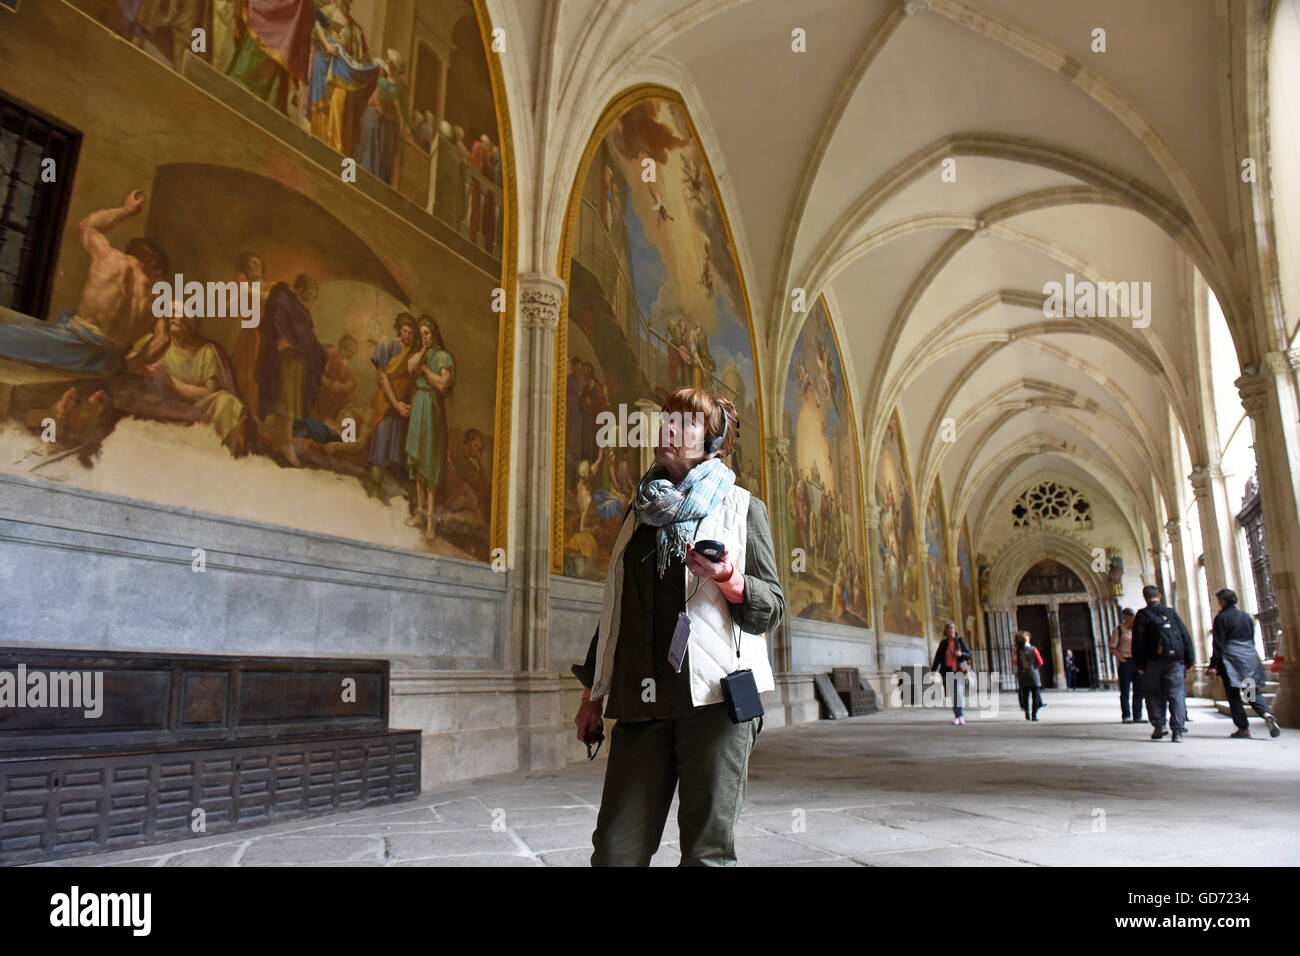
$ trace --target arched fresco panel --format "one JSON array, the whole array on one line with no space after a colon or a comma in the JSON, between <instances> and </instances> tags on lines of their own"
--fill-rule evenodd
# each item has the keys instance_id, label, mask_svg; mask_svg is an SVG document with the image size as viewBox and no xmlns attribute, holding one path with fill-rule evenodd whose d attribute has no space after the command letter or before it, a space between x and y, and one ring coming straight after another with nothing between
<instances>
[{"instance_id":1,"label":"arched fresco panel","mask_svg":"<svg viewBox=\"0 0 1300 956\"><path fill-rule=\"evenodd\" d=\"M773 477L773 489L786 495L782 514L791 548L802 549L802 569L790 575L786 601L792 615L865 627L870 626L860 460L856 429L838 344L824 298L819 297L808 315L793 352L785 386L781 436L789 443L783 474Z\"/></svg>"},{"instance_id":2,"label":"arched fresco panel","mask_svg":"<svg viewBox=\"0 0 1300 956\"><path fill-rule=\"evenodd\" d=\"M607 109L587 149L569 209L560 270L568 286L557 359L553 550L553 569L571 576L600 580L605 575L611 547L628 504L654 455L651 428L637 435L634 417L656 411L672 388L691 386L734 400L741 418L740 437L728 462L741 485L762 494L761 411L749 306L728 224L709 163L680 96L663 87L639 87L622 94ZM609 417L630 427L611 443L602 437L600 424Z\"/></svg>"},{"instance_id":3,"label":"arched fresco panel","mask_svg":"<svg viewBox=\"0 0 1300 956\"><path fill-rule=\"evenodd\" d=\"M951 563L947 532L947 521L941 486L937 478L926 509L925 530L926 555L933 625L937 635L947 620L952 620L960 626L955 617L950 570Z\"/></svg>"},{"instance_id":4,"label":"arched fresco panel","mask_svg":"<svg viewBox=\"0 0 1300 956\"><path fill-rule=\"evenodd\" d=\"M918 538L912 486L897 410L895 408L882 442L875 491L876 502L880 509L880 550L882 577L883 626L885 631L903 635L923 637L923 623L917 542Z\"/></svg>"}]
</instances>

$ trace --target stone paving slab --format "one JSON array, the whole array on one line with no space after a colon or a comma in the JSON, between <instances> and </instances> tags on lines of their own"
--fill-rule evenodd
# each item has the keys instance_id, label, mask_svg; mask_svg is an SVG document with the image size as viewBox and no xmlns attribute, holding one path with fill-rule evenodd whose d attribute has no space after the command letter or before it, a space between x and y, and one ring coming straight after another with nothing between
<instances>
[{"instance_id":1,"label":"stone paving slab","mask_svg":"<svg viewBox=\"0 0 1300 956\"><path fill-rule=\"evenodd\" d=\"M1237 848L1232 862L1295 867L1300 858L1300 731L1285 731L1280 739L1228 740L1233 725L1207 702L1191 702L1192 721L1184 744L1149 740L1150 725L1120 725L1114 693L1048 692L1049 707L1037 723L1024 722L1011 695L1002 695L998 716L953 727L948 711L910 709L763 731L751 760L751 775L735 845L741 866L1222 866L1225 847ZM458 783L403 804L330 814L248 830L71 859L47 866L588 866L605 762L580 760L576 762L563 770L512 774ZM652 866L674 866L680 861L675 799Z\"/></svg>"}]
</instances>

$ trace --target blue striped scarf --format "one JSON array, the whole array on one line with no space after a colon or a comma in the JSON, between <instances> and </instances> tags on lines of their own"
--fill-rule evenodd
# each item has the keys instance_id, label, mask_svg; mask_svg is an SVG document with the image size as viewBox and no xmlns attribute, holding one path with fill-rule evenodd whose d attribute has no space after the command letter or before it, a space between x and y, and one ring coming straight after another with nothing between
<instances>
[{"instance_id":1,"label":"blue striped scarf","mask_svg":"<svg viewBox=\"0 0 1300 956\"><path fill-rule=\"evenodd\" d=\"M677 486L672 483L661 466L652 467L642 479L632 506L639 521L657 528L657 563L659 578L664 576L671 554L684 561L687 548L694 540L694 534L700 521L717 507L734 486L735 476L731 469L719 458L710 458L695 466Z\"/></svg>"}]
</instances>

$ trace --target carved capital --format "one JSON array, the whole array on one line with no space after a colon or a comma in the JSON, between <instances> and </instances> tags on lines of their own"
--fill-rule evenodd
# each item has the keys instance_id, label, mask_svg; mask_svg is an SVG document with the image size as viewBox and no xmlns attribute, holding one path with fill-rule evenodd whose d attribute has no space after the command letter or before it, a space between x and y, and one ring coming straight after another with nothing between
<instances>
[{"instance_id":1,"label":"carved capital","mask_svg":"<svg viewBox=\"0 0 1300 956\"><path fill-rule=\"evenodd\" d=\"M905 13L910 16L930 11L930 0L901 0Z\"/></svg>"},{"instance_id":2,"label":"carved capital","mask_svg":"<svg viewBox=\"0 0 1300 956\"><path fill-rule=\"evenodd\" d=\"M1204 498L1212 496L1213 482L1222 478L1222 473L1217 466L1201 466L1194 466L1188 478L1196 498Z\"/></svg>"},{"instance_id":3,"label":"carved capital","mask_svg":"<svg viewBox=\"0 0 1300 956\"><path fill-rule=\"evenodd\" d=\"M1171 519L1165 523L1165 529L1168 537L1171 543L1177 544L1181 535L1181 523L1175 519Z\"/></svg>"},{"instance_id":4,"label":"carved capital","mask_svg":"<svg viewBox=\"0 0 1300 956\"><path fill-rule=\"evenodd\" d=\"M1238 389L1243 408L1251 419L1259 424L1267 410L1269 402L1269 388L1266 376L1257 372L1244 375L1235 380L1234 384Z\"/></svg>"},{"instance_id":5,"label":"carved capital","mask_svg":"<svg viewBox=\"0 0 1300 956\"><path fill-rule=\"evenodd\" d=\"M1263 357L1264 368L1276 374L1294 373L1300 369L1300 348L1283 351L1274 351L1266 353Z\"/></svg>"},{"instance_id":6,"label":"carved capital","mask_svg":"<svg viewBox=\"0 0 1300 956\"><path fill-rule=\"evenodd\" d=\"M524 273L519 276L519 310L524 328L537 328L553 334L557 328L566 285L559 278L541 273Z\"/></svg>"}]
</instances>

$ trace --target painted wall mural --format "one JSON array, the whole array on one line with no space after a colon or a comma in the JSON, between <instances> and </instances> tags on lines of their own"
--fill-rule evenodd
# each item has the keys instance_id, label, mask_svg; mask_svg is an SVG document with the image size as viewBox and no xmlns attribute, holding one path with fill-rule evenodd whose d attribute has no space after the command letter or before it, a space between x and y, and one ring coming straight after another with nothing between
<instances>
[{"instance_id":1,"label":"painted wall mural","mask_svg":"<svg viewBox=\"0 0 1300 956\"><path fill-rule=\"evenodd\" d=\"M865 627L870 627L862 496L857 435L839 350L824 299L819 297L809 313L794 350L785 386L782 436L790 443L784 473L774 479L771 487L785 490L784 516L790 547L803 549L806 563L803 572L791 576L785 600L792 615Z\"/></svg>"},{"instance_id":2,"label":"painted wall mural","mask_svg":"<svg viewBox=\"0 0 1300 956\"><path fill-rule=\"evenodd\" d=\"M918 538L911 480L896 408L882 442L875 486L876 503L880 508L880 551L883 589L882 600L884 630L902 635L924 637L917 542Z\"/></svg>"},{"instance_id":3,"label":"painted wall mural","mask_svg":"<svg viewBox=\"0 0 1300 956\"><path fill-rule=\"evenodd\" d=\"M960 608L958 612L962 618L958 623L972 648L979 633L975 600L975 580L968 525L964 520L957 543L957 562L960 568L959 587Z\"/></svg>"},{"instance_id":4,"label":"painted wall mural","mask_svg":"<svg viewBox=\"0 0 1300 956\"><path fill-rule=\"evenodd\" d=\"M961 628L961 623L957 621L953 598L950 569L951 563L947 535L947 520L941 486L936 478L932 493L926 509L925 534L926 552L933 627L937 636L946 621L951 620Z\"/></svg>"},{"instance_id":5,"label":"painted wall mural","mask_svg":"<svg viewBox=\"0 0 1300 956\"><path fill-rule=\"evenodd\" d=\"M413 5L376 0L72 0L78 6L146 54L208 87L262 102L320 143L356 162L357 167L430 212L489 254L501 258L504 210L501 141L478 21L471 0L423 0ZM195 29L204 30L204 47L196 51L192 36Z\"/></svg>"},{"instance_id":6,"label":"painted wall mural","mask_svg":"<svg viewBox=\"0 0 1300 956\"><path fill-rule=\"evenodd\" d=\"M638 447L599 447L597 418L608 411L618 418L656 411L672 389L690 385L733 400L741 417L741 434L728 462L742 487L761 489L761 417L748 302L725 215L708 162L680 96L663 87L630 90L611 105L593 135L570 206L561 271L569 286L557 365L556 471L553 534L553 568L569 576L601 580L626 506L653 458L652 441Z\"/></svg>"},{"instance_id":7,"label":"painted wall mural","mask_svg":"<svg viewBox=\"0 0 1300 956\"><path fill-rule=\"evenodd\" d=\"M365 198L286 141L274 139L176 75L159 84L155 42L164 20L201 4L79 3L125 31L144 52L124 48L100 24L72 15L67 44L95 67L75 73L82 88L41 100L28 89L17 97L80 130L84 142L58 262L58 280L48 316L0 315L0 468L13 474L381 544L486 562L504 539L504 481L508 443L511 325L490 307L511 255L496 272L475 265ZM307 32L283 43L315 50L322 16L329 16L339 45L361 59L366 47L345 3L308 4L280 26ZM458 55L479 57L478 88L460 91L467 100L494 111L494 88L476 9L465 3L473 44ZM276 59L264 48L261 75L269 92L308 96L308 80L273 76ZM293 5L250 2L236 6L248 31L236 46L251 65L258 9ZM34 146L7 130L0 134L0 169L25 169L21 154ZM509 212L471 189L463 198L480 223ZM350 10L386 37L384 2L357 3ZM162 145L121 125L134 117L153 128L181 129ZM341 98L334 105L356 112L361 132L376 101ZM108 87L128 99L117 116L98 109ZM217 143L227 164L205 163ZM161 297L153 288L159 280L176 287ZM344 90L336 70L325 88ZM100 68L114 72L111 85L95 74ZM207 5L208 16L230 5Z\"/></svg>"}]
</instances>

